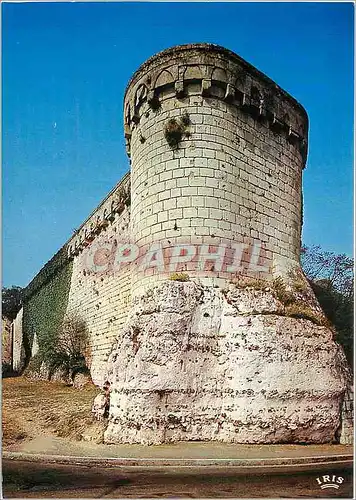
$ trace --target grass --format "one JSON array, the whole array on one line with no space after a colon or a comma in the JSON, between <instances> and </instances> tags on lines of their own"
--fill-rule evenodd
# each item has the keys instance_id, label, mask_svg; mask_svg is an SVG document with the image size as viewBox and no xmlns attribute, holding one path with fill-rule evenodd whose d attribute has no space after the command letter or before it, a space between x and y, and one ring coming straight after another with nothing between
<instances>
[{"instance_id":1,"label":"grass","mask_svg":"<svg viewBox=\"0 0 356 500\"><path fill-rule=\"evenodd\" d=\"M184 282L190 281L189 275L186 273L177 273L177 272L170 275L169 280L173 281L177 281Z\"/></svg>"},{"instance_id":2,"label":"grass","mask_svg":"<svg viewBox=\"0 0 356 500\"><path fill-rule=\"evenodd\" d=\"M14 444L22 441L27 438L27 434L17 421L15 421L13 417L11 419L11 416L5 412L3 407L3 427L2 442L3 446L13 445Z\"/></svg>"},{"instance_id":3,"label":"grass","mask_svg":"<svg viewBox=\"0 0 356 500\"><path fill-rule=\"evenodd\" d=\"M285 315L291 317L302 319L306 319L311 321L319 326L324 326L330 328L331 324L330 323L325 316L319 313L314 311L312 308L307 305L299 303L290 304L285 307Z\"/></svg>"},{"instance_id":4,"label":"grass","mask_svg":"<svg viewBox=\"0 0 356 500\"><path fill-rule=\"evenodd\" d=\"M51 434L75 440L81 440L83 432L88 430L92 426L98 425L91 415L91 409L94 397L99 393L99 389L93 385L89 385L80 390L59 383L30 380L24 377L4 378L2 383L3 445L6 448L27 439L31 439L40 435Z\"/></svg>"},{"instance_id":5,"label":"grass","mask_svg":"<svg viewBox=\"0 0 356 500\"><path fill-rule=\"evenodd\" d=\"M284 278L278 277L273 280L273 290L277 299L283 304L286 306L293 303L295 299L294 293L290 290L289 291L283 279Z\"/></svg>"},{"instance_id":6,"label":"grass","mask_svg":"<svg viewBox=\"0 0 356 500\"><path fill-rule=\"evenodd\" d=\"M255 290L261 290L265 291L270 290L275 297L282 305L282 310L276 314L283 316L309 320L319 326L331 328L332 326L325 316L325 315L316 311L305 302L298 294L304 295L308 290L308 286L306 281L302 279L302 275L295 272L289 276L293 279L291 287L286 284L282 277L276 277L273 281L269 281L262 279L256 279L244 277L236 278L230 282L241 289L251 288Z\"/></svg>"},{"instance_id":7,"label":"grass","mask_svg":"<svg viewBox=\"0 0 356 500\"><path fill-rule=\"evenodd\" d=\"M189 116L186 112L180 117L179 121L175 118L171 118L166 124L164 129L164 133L166 140L168 144L172 149L176 149L181 141L183 136L190 137L190 133L187 129L191 123Z\"/></svg>"},{"instance_id":8,"label":"grass","mask_svg":"<svg viewBox=\"0 0 356 500\"><path fill-rule=\"evenodd\" d=\"M250 288L256 290L261 290L265 291L267 287L267 289L271 287L271 282L267 280L259 278L254 278L243 276L240 277L234 278L229 282L232 284L236 285L238 288L243 289Z\"/></svg>"},{"instance_id":9,"label":"grass","mask_svg":"<svg viewBox=\"0 0 356 500\"><path fill-rule=\"evenodd\" d=\"M68 479L66 474L59 475L57 470L46 470L33 473L33 471L25 473L23 471L9 470L5 469L3 472L3 482L8 489L16 491L41 489L46 488L56 489L62 486L68 486Z\"/></svg>"}]
</instances>

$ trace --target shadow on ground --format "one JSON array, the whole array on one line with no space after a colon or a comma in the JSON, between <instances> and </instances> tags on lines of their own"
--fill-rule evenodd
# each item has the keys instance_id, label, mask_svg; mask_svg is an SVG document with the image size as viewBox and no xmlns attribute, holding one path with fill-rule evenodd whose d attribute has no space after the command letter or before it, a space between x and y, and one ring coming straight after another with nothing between
<instances>
[{"instance_id":1,"label":"shadow on ground","mask_svg":"<svg viewBox=\"0 0 356 500\"><path fill-rule=\"evenodd\" d=\"M302 498L352 498L352 469L337 469L336 474L344 477L344 482L339 490L321 490L316 481L319 471L290 471L284 474L252 469L242 472L238 471L236 467L232 469L218 468L153 468L117 467L95 468L86 466L37 463L3 460L3 492L5 498L166 498ZM319 474L326 474L325 469Z\"/></svg>"}]
</instances>

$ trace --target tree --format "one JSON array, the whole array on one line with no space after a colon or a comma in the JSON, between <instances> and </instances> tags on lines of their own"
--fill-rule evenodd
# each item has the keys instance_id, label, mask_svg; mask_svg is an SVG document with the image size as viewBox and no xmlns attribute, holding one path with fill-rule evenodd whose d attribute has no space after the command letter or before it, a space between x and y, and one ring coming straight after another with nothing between
<instances>
[{"instance_id":1,"label":"tree","mask_svg":"<svg viewBox=\"0 0 356 500\"><path fill-rule=\"evenodd\" d=\"M319 282L323 281L324 285L327 289L336 291L347 297L353 297L353 293L354 277L353 273L354 261L344 254L336 254L332 252L323 251L320 246L313 246L311 247L303 246L301 250L301 261L303 269L308 279L314 282Z\"/></svg>"},{"instance_id":2,"label":"tree","mask_svg":"<svg viewBox=\"0 0 356 500\"><path fill-rule=\"evenodd\" d=\"M22 306L23 294L23 288L17 286L13 286L9 288L5 287L2 288L2 313L12 320L15 318Z\"/></svg>"},{"instance_id":3,"label":"tree","mask_svg":"<svg viewBox=\"0 0 356 500\"><path fill-rule=\"evenodd\" d=\"M336 339L343 347L350 366L353 367L353 324L354 280L353 269L354 263L352 259L343 254L336 254L332 252L323 251L320 246L307 247L303 246L301 253L301 261L303 269L310 284L325 314L329 320L334 326L336 331Z\"/></svg>"}]
</instances>

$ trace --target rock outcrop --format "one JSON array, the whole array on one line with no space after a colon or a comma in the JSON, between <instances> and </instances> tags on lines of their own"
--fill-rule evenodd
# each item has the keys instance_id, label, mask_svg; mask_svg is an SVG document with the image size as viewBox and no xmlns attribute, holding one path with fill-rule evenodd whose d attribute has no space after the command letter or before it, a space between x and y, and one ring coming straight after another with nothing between
<instances>
[{"instance_id":1,"label":"rock outcrop","mask_svg":"<svg viewBox=\"0 0 356 500\"><path fill-rule=\"evenodd\" d=\"M241 443L275 443L288 442L323 443L332 441L340 424L340 408L346 385L345 376L345 359L342 349L333 341L333 332L314 319L287 316L285 306L273 289L239 288L233 285L225 291L191 282L167 281L136 299L127 322L109 358L106 377L111 386L109 420L104 439L106 443L131 443L156 444L186 440L212 440Z\"/></svg>"}]
</instances>

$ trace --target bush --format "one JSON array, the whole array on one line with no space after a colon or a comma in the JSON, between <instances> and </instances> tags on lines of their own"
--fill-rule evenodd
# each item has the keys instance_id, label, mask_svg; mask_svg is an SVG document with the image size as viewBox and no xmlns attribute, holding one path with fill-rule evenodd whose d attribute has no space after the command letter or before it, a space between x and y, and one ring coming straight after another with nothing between
<instances>
[{"instance_id":1,"label":"bush","mask_svg":"<svg viewBox=\"0 0 356 500\"><path fill-rule=\"evenodd\" d=\"M275 293L277 299L281 302L286 306L287 306L295 302L295 298L293 292L287 289L287 287L282 277L279 276L273 280L273 289Z\"/></svg>"},{"instance_id":2,"label":"bush","mask_svg":"<svg viewBox=\"0 0 356 500\"><path fill-rule=\"evenodd\" d=\"M31 358L25 370L24 374L30 376L34 375L38 375L40 372L41 366L43 361L42 361L41 357L37 354Z\"/></svg>"},{"instance_id":3,"label":"bush","mask_svg":"<svg viewBox=\"0 0 356 500\"><path fill-rule=\"evenodd\" d=\"M307 305L303 304L299 304L295 303L296 304L290 304L285 307L285 315L288 316L301 319L306 319L311 321L317 325L326 327L330 328L332 326L324 315L317 312Z\"/></svg>"},{"instance_id":4,"label":"bush","mask_svg":"<svg viewBox=\"0 0 356 500\"><path fill-rule=\"evenodd\" d=\"M72 379L77 372L88 373L87 360L90 354L89 341L89 336L85 322L76 314L72 314L64 319L62 326L58 334L56 343L50 342L42 344L38 353L30 362L28 369L32 372L39 372L43 363L48 371L49 379L58 371L62 371L64 376Z\"/></svg>"},{"instance_id":5,"label":"bush","mask_svg":"<svg viewBox=\"0 0 356 500\"><path fill-rule=\"evenodd\" d=\"M3 378L13 376L14 374L11 364L4 362L2 362L2 376Z\"/></svg>"},{"instance_id":6,"label":"bush","mask_svg":"<svg viewBox=\"0 0 356 500\"><path fill-rule=\"evenodd\" d=\"M175 281L179 281L184 282L190 281L189 275L186 273L173 273L169 278L169 280Z\"/></svg>"},{"instance_id":7,"label":"bush","mask_svg":"<svg viewBox=\"0 0 356 500\"><path fill-rule=\"evenodd\" d=\"M171 118L165 126L164 132L166 140L168 144L172 149L176 149L181 141L184 135L187 137L190 137L190 133L187 129L191 123L189 116L186 112L179 119Z\"/></svg>"}]
</instances>

